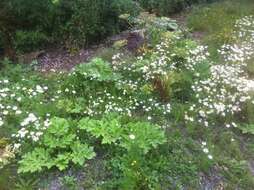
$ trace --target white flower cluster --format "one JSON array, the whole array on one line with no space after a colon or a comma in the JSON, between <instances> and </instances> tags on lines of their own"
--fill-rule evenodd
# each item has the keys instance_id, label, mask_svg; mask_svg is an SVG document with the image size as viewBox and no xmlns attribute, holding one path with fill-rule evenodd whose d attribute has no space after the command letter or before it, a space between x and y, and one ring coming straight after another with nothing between
<instances>
[{"instance_id":1,"label":"white flower cluster","mask_svg":"<svg viewBox=\"0 0 254 190\"><path fill-rule=\"evenodd\" d=\"M11 145L9 145L5 146L2 150L1 148L0 161L0 169L1 169L10 162L11 159L15 157L15 151L12 147Z\"/></svg>"},{"instance_id":2,"label":"white flower cluster","mask_svg":"<svg viewBox=\"0 0 254 190\"><path fill-rule=\"evenodd\" d=\"M124 59L123 60L124 54L122 53L118 53L112 56L112 67L114 71L118 71L121 67L125 65L125 63L126 63ZM125 67L124 70L128 70L128 67Z\"/></svg>"},{"instance_id":3,"label":"white flower cluster","mask_svg":"<svg viewBox=\"0 0 254 190\"><path fill-rule=\"evenodd\" d=\"M249 40L253 42L254 36L254 16L252 15L248 16L246 16L236 21L235 28L236 28L235 33L235 38L239 38L245 40Z\"/></svg>"},{"instance_id":4,"label":"white flower cluster","mask_svg":"<svg viewBox=\"0 0 254 190\"><path fill-rule=\"evenodd\" d=\"M143 86L147 83L146 79L138 74L138 78L136 74L137 70L137 64L129 64L122 58L123 54L115 54L112 59L112 67L115 72L123 72L123 77L115 81L117 92L111 92L111 89L96 92L95 94L87 94L86 102L87 100L87 106L80 106L79 112L90 116L101 115L101 114L114 112L125 115L134 115L132 114L138 111L141 111L151 118L157 114L160 115L160 114L165 115L170 113L171 109L170 104L166 105L155 98L152 98L152 96L145 97L141 95L140 91ZM66 92L70 94L76 94L70 89L73 87L70 83L70 87L65 89L65 93ZM75 69L74 71L68 75L70 76L75 75ZM92 80L96 80L96 76L89 79ZM86 75L86 73L81 73L82 75ZM134 75L136 77L131 77Z\"/></svg>"},{"instance_id":5,"label":"white flower cluster","mask_svg":"<svg viewBox=\"0 0 254 190\"><path fill-rule=\"evenodd\" d=\"M226 62L235 63L239 63L245 65L247 60L253 58L254 54L254 17L252 16L247 16L243 18L236 21L235 28L235 36L234 36L236 43L234 44L227 44L223 45L219 52L223 57Z\"/></svg>"},{"instance_id":6,"label":"white flower cluster","mask_svg":"<svg viewBox=\"0 0 254 190\"><path fill-rule=\"evenodd\" d=\"M178 56L175 52L172 52L168 51L172 48L172 44L170 39L166 39L166 40L157 45L155 50L154 57L152 57L152 61L149 62L142 67L141 70L143 72L145 80L153 79L157 76L163 76L167 75L168 72L177 70L180 65L180 69L185 69L191 71L195 71L195 67L199 64L202 63L207 60L209 54L206 46L199 45L194 48L187 44L186 43L185 51L184 60L180 59L178 59L179 54Z\"/></svg>"},{"instance_id":7,"label":"white flower cluster","mask_svg":"<svg viewBox=\"0 0 254 190\"><path fill-rule=\"evenodd\" d=\"M38 114L36 112L30 113L34 107L30 104L42 104L46 103L45 105L57 97L54 92L49 92L49 88L47 85L39 84L39 82L33 81L24 78L18 81L13 81L5 78L0 80L0 127L14 126L17 131L12 133L13 142L12 147L13 151L18 151L18 150L24 142L37 142L43 134L43 131L50 125L49 119L49 115L42 118L37 116Z\"/></svg>"},{"instance_id":8,"label":"white flower cluster","mask_svg":"<svg viewBox=\"0 0 254 190\"><path fill-rule=\"evenodd\" d=\"M192 43L194 42L184 41L182 38L181 34L177 33L171 33L170 37L165 37L163 41L156 46L152 53L148 56L149 58L147 59L147 55L145 54L138 57L137 63L127 65L126 61L122 58L123 54L117 54L112 57L112 65L114 70L119 70L119 68L127 72L132 71L137 71L142 73L143 75L142 77L147 81L152 80L159 76L165 76L171 71L176 71L180 66L180 69L185 69L191 71L195 71L195 67L201 63L207 61L209 54L206 46L198 45ZM182 40L186 47L181 47L181 49L174 48L179 40Z\"/></svg>"},{"instance_id":9,"label":"white flower cluster","mask_svg":"<svg viewBox=\"0 0 254 190\"><path fill-rule=\"evenodd\" d=\"M158 77L165 76L171 71L177 71L177 69L184 69L193 72L196 70L196 66L203 63L208 60L209 53L206 46L200 46L188 41L184 41L179 33L171 33L170 37L166 37L164 41L157 45L151 54L150 53L138 57L136 64L127 64L125 60L121 57L125 56L121 54L117 54L112 57L112 66L115 71L119 71L122 70L125 74L138 72L142 74L139 79L134 81L130 80L123 80L119 81L119 86L123 86L127 87L128 91L139 91L141 86L139 83L143 84L153 80ZM89 107L86 113L92 114L95 106L102 104L103 102L107 102L105 107L107 112L115 111L120 112L124 112L130 115L134 111L140 108L146 113L150 113L149 120L153 112L157 112L154 110L160 108L158 109L162 110L162 114L167 114L171 111L170 105L164 105L158 101L149 99L150 100L138 100L132 97L129 97L128 107L121 108L118 103L112 103L116 97L111 97L111 100L108 101L102 100L99 98L95 99L91 99L92 103L90 103L91 107ZM177 47L176 44L179 40L183 40L183 44L186 46L180 50L176 48L172 50L172 47ZM126 96L125 92L122 96ZM194 74L199 75L199 72Z\"/></svg>"},{"instance_id":10,"label":"white flower cluster","mask_svg":"<svg viewBox=\"0 0 254 190\"><path fill-rule=\"evenodd\" d=\"M3 126L7 117L11 115L19 115L23 112L19 109L18 104L21 100L21 97L18 96L12 88L8 87L10 84L9 80L5 79L5 80L0 81L1 86L0 87L0 126ZM14 100L15 104L14 104L12 100Z\"/></svg>"},{"instance_id":11,"label":"white flower cluster","mask_svg":"<svg viewBox=\"0 0 254 190\"><path fill-rule=\"evenodd\" d=\"M171 111L171 105L169 104L163 104L156 100L152 98L147 99L143 98L142 100L138 99L131 95L130 95L124 90L122 95L118 96L113 95L110 93L106 91L100 96L97 95L97 97L90 96L88 102L88 106L84 112L84 114L86 114L90 116L99 115L106 113L108 113L115 112L120 114L132 116L136 111L141 110L141 111L150 116L147 118L151 118L154 114L158 113L158 112L164 115L169 114ZM137 87L136 91L140 90Z\"/></svg>"},{"instance_id":12,"label":"white flower cluster","mask_svg":"<svg viewBox=\"0 0 254 190\"><path fill-rule=\"evenodd\" d=\"M253 101L250 92L254 92L254 81L249 78L246 72L246 63L250 58L254 56L254 34L252 36L253 40L245 41L242 37L241 48L237 44L229 45L224 45L220 52L224 58L223 64L212 65L210 69L210 76L205 80L196 81L192 88L196 95L198 103L190 106L189 113L185 117L186 120L191 122L195 121L193 117L198 118L198 121L206 126L210 126L209 119L215 117L223 118L225 122L225 125L227 128L232 127L236 127L236 124L233 120L235 114L242 111L242 105L248 101ZM246 26L251 25L252 29L254 26L254 21L253 17L246 17L239 21L237 21L237 25L242 25L244 22ZM247 32L243 27L243 31L240 31L241 35L245 34ZM253 19L253 21L246 22L249 18ZM198 116L193 116L194 111ZM228 48L226 53L225 48Z\"/></svg>"},{"instance_id":13,"label":"white flower cluster","mask_svg":"<svg viewBox=\"0 0 254 190\"><path fill-rule=\"evenodd\" d=\"M205 61L207 61L207 60L210 55L208 51L208 48L209 47L200 45L198 46L194 49L189 48L187 48L191 50L187 53L189 54L187 58L187 63L185 65L186 69L193 71L195 71L195 67L200 64L201 64Z\"/></svg>"},{"instance_id":14,"label":"white flower cluster","mask_svg":"<svg viewBox=\"0 0 254 190\"><path fill-rule=\"evenodd\" d=\"M0 119L0 128L4 123L2 119L1 117Z\"/></svg>"},{"instance_id":15,"label":"white flower cluster","mask_svg":"<svg viewBox=\"0 0 254 190\"><path fill-rule=\"evenodd\" d=\"M237 112L241 112L241 105L248 100L252 99L251 98L248 93L252 89L254 89L252 85L250 85L254 83L242 75L243 72L238 65L215 65L211 67L211 76L206 80L202 80L195 83L192 87L195 93L198 100L198 104L191 107L190 111L199 108L199 116L201 117L200 121L207 121L208 117L215 114L222 117L225 117L229 115L233 115Z\"/></svg>"},{"instance_id":16,"label":"white flower cluster","mask_svg":"<svg viewBox=\"0 0 254 190\"><path fill-rule=\"evenodd\" d=\"M201 144L202 149L205 154L207 154L207 157L212 160L213 158L213 156L209 153L209 149L207 148L207 144L204 140Z\"/></svg>"},{"instance_id":17,"label":"white flower cluster","mask_svg":"<svg viewBox=\"0 0 254 190\"><path fill-rule=\"evenodd\" d=\"M54 93L51 92L52 95L50 100L47 96L49 89L50 88L46 85L42 85L35 82L31 83L30 79L26 79L24 78L19 81L15 82L5 78L1 80L0 81L0 127L5 125L5 124L10 117L13 120L17 119L17 122L26 116L23 114L27 114L29 113L29 109L31 102L38 102L38 104L43 104L46 102L55 101L58 96L54 96ZM26 121L25 118L22 124L21 122L21 126L25 126L26 124L30 122L28 119L36 119L31 116L31 117L26 118L27 120Z\"/></svg>"},{"instance_id":18,"label":"white flower cluster","mask_svg":"<svg viewBox=\"0 0 254 190\"><path fill-rule=\"evenodd\" d=\"M16 134L12 134L13 139L14 138L19 142L14 144L14 149L18 149L21 145L22 141L26 140L30 140L33 142L37 142L43 134L43 131L47 129L50 125L50 123L49 118L43 121L40 117L38 117L33 113L29 113L27 117L20 123L21 128L22 127ZM47 116L50 116L48 113Z\"/></svg>"},{"instance_id":19,"label":"white flower cluster","mask_svg":"<svg viewBox=\"0 0 254 190\"><path fill-rule=\"evenodd\" d=\"M254 54L254 45L253 47L254 42L248 41L249 42L245 41L246 42L242 42L241 44L225 45L222 46L221 50L218 50L219 52L223 57L226 62L238 63L245 64L247 59L248 60L251 59Z\"/></svg>"}]
</instances>

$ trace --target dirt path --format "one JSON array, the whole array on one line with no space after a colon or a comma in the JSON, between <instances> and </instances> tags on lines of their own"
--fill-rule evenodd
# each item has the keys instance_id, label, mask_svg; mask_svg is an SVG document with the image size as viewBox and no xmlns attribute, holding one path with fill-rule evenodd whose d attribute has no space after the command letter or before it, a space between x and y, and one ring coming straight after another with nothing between
<instances>
[{"instance_id":1,"label":"dirt path","mask_svg":"<svg viewBox=\"0 0 254 190\"><path fill-rule=\"evenodd\" d=\"M100 44L91 46L85 49L81 49L74 53L70 53L69 51L61 49L49 49L44 51L38 56L31 59L31 58L27 59L30 60L27 62L31 62L32 59L36 59L38 63L38 68L40 71L47 72L51 70L59 71L60 70L70 70L78 64L83 63L89 62L92 58L97 56L99 52L103 49L112 47L112 46L116 41L123 40L127 40L127 42L126 49L132 52L133 51L138 48L143 41L140 36L136 32L132 31L125 31L117 35L114 35L110 37L105 40Z\"/></svg>"},{"instance_id":2,"label":"dirt path","mask_svg":"<svg viewBox=\"0 0 254 190\"><path fill-rule=\"evenodd\" d=\"M38 57L38 69L44 72L46 72L52 70L57 70L55 71L64 70L71 70L76 65L81 63L88 62L94 54L96 50L95 48L90 48L88 49L82 49L75 53L70 53L66 50L49 50L45 53L42 56Z\"/></svg>"}]
</instances>

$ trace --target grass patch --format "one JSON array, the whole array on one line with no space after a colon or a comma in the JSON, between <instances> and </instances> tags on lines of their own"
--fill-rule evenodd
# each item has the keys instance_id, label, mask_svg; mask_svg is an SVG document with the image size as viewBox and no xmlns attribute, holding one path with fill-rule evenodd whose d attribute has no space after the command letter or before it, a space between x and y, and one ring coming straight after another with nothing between
<instances>
[{"instance_id":1,"label":"grass patch","mask_svg":"<svg viewBox=\"0 0 254 190\"><path fill-rule=\"evenodd\" d=\"M252 14L254 10L254 2L249 0L227 0L214 3L207 6L199 6L195 7L188 17L187 22L188 27L193 31L206 33L202 41L206 44L209 45L209 49L213 56L218 57L217 50L221 45L225 44L229 44L234 42L233 34L233 30L234 26L236 20L248 15Z\"/></svg>"}]
</instances>

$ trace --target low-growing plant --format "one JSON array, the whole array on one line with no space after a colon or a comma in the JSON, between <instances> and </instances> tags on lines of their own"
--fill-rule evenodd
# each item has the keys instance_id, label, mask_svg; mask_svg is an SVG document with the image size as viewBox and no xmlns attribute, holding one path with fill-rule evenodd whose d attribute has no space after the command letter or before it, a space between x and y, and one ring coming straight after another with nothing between
<instances>
[{"instance_id":1,"label":"low-growing plant","mask_svg":"<svg viewBox=\"0 0 254 190\"><path fill-rule=\"evenodd\" d=\"M98 138L102 138L101 144L115 144L121 137L123 133L123 129L121 125L119 116L115 115L111 115L109 116L104 116L102 119L98 120L87 118L82 119L79 123L79 128L85 130L90 133L95 137Z\"/></svg>"},{"instance_id":2,"label":"low-growing plant","mask_svg":"<svg viewBox=\"0 0 254 190\"><path fill-rule=\"evenodd\" d=\"M209 49L214 58L218 59L218 54L217 49L224 44L230 44L235 42L233 29L234 31L235 20L239 19L243 17L252 13L253 9L252 2L247 0L243 0L243 3L236 0L229 1L221 1L215 2L210 5L206 6L199 6L195 8L191 12L190 16L188 16L188 27L195 31L200 32L206 34L201 37L201 39L205 44L209 45Z\"/></svg>"},{"instance_id":3,"label":"low-growing plant","mask_svg":"<svg viewBox=\"0 0 254 190\"><path fill-rule=\"evenodd\" d=\"M193 188L197 187L197 181L193 181L197 175L197 170L195 161L195 157L193 157L187 153L187 148L195 150L195 147L190 140L187 147L181 138L179 133L171 131L169 136L168 142L160 145L158 149L151 150L149 154L143 155L143 153L138 150L138 148L133 147L131 151L121 156L117 156L112 159L109 164L110 169L111 169L116 177L106 182L106 185L111 185L111 188L128 189L159 189L163 190L168 189L176 189L184 186L188 184L188 186ZM181 175L182 177L178 179L177 176ZM187 156L181 156L184 154Z\"/></svg>"},{"instance_id":4,"label":"low-growing plant","mask_svg":"<svg viewBox=\"0 0 254 190\"><path fill-rule=\"evenodd\" d=\"M253 63L254 60L253 59L251 60L247 63L247 70L251 76L254 76L254 61Z\"/></svg>"},{"instance_id":5,"label":"low-growing plant","mask_svg":"<svg viewBox=\"0 0 254 190\"><path fill-rule=\"evenodd\" d=\"M226 168L231 168L229 169L225 169L224 168L223 173L226 179L227 180L231 182L227 182L226 180L226 188L233 189L238 188L242 189L251 190L252 187L254 183L254 181L252 177L252 175L247 168L248 168L248 165L246 161L242 160L243 161L233 160L223 160L225 161L221 161L225 164ZM238 174L236 175L241 177L235 177L236 174Z\"/></svg>"},{"instance_id":6,"label":"low-growing plant","mask_svg":"<svg viewBox=\"0 0 254 190\"><path fill-rule=\"evenodd\" d=\"M239 129L243 132L241 133L246 134L254 135L254 124L248 124L240 126L239 125Z\"/></svg>"},{"instance_id":7,"label":"low-growing plant","mask_svg":"<svg viewBox=\"0 0 254 190\"><path fill-rule=\"evenodd\" d=\"M145 38L147 45L153 47L159 43L164 32L169 31L178 31L179 27L175 20L173 20L167 17L158 17L154 14L151 14L147 12L141 12L139 15L133 18L131 15L121 15L120 18L129 22L132 27L134 27L134 26L138 29L140 37Z\"/></svg>"},{"instance_id":8,"label":"low-growing plant","mask_svg":"<svg viewBox=\"0 0 254 190\"><path fill-rule=\"evenodd\" d=\"M111 63L112 61L112 57L116 54L117 54L119 50L118 50L114 48L101 48L97 51L96 52L96 57L100 58L105 61Z\"/></svg>"},{"instance_id":9,"label":"low-growing plant","mask_svg":"<svg viewBox=\"0 0 254 190\"><path fill-rule=\"evenodd\" d=\"M246 106L246 112L247 118L246 118L248 123L250 124L254 124L254 105L252 101L247 101ZM250 95L253 97L253 94Z\"/></svg>"},{"instance_id":10,"label":"low-growing plant","mask_svg":"<svg viewBox=\"0 0 254 190\"><path fill-rule=\"evenodd\" d=\"M38 180L30 179L26 179L22 178L16 183L15 188L15 190L33 190L37 188L38 184Z\"/></svg>"},{"instance_id":11,"label":"low-growing plant","mask_svg":"<svg viewBox=\"0 0 254 190\"><path fill-rule=\"evenodd\" d=\"M65 176L60 179L62 180L60 180L63 187L69 190L77 190L78 188L77 183L77 179L75 177L71 176Z\"/></svg>"},{"instance_id":12,"label":"low-growing plant","mask_svg":"<svg viewBox=\"0 0 254 190\"><path fill-rule=\"evenodd\" d=\"M155 148L159 145L165 143L166 140L162 130L158 126L150 124L146 122L141 122L122 124L119 116L112 114L114 115L104 116L101 120L97 120L86 118L81 120L79 124L79 128L85 130L90 133L97 138L102 138L101 143L104 144L114 144L124 148L128 151L130 151L133 149L138 149L145 154L149 152L150 149Z\"/></svg>"},{"instance_id":13,"label":"low-growing plant","mask_svg":"<svg viewBox=\"0 0 254 190\"><path fill-rule=\"evenodd\" d=\"M86 160L92 159L95 155L94 151L90 146L85 143L83 143L78 139L77 134L73 130L67 120L59 118L55 118L51 120L51 124L49 128L45 132L39 144L39 146L35 147L32 151L24 154L19 162L19 173L31 172L31 173L35 172L39 172L45 169L49 169L56 166L59 170L63 170L67 168L71 162L78 165L82 166Z\"/></svg>"},{"instance_id":14,"label":"low-growing plant","mask_svg":"<svg viewBox=\"0 0 254 190\"><path fill-rule=\"evenodd\" d=\"M70 85L72 89L68 89L70 94L74 89L76 93L85 95L93 92L104 91L101 89L113 91L115 89L114 85L115 81L116 81L121 78L121 75L114 73L110 65L106 62L101 59L97 58L98 59L93 59L90 63L86 64L82 64L75 68L74 72L71 73L71 75L66 82L66 86L63 87L67 94L69 92L66 90ZM88 85L89 83L93 83L93 85Z\"/></svg>"}]
</instances>

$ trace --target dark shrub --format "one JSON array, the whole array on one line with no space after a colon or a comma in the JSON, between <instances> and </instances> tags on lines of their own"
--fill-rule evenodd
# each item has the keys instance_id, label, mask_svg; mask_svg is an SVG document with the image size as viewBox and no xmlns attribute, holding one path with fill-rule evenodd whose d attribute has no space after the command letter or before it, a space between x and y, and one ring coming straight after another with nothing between
<instances>
[{"instance_id":1,"label":"dark shrub","mask_svg":"<svg viewBox=\"0 0 254 190\"><path fill-rule=\"evenodd\" d=\"M59 36L61 41L63 36L67 46L69 45L77 47L81 47L91 43L102 39L106 36L116 33L121 29L118 16L123 13L135 14L138 12L137 5L131 0L63 0L59 2L56 12L56 19L57 24L54 24L55 28L54 27L55 36Z\"/></svg>"}]
</instances>

